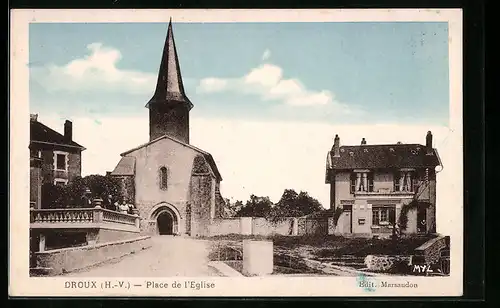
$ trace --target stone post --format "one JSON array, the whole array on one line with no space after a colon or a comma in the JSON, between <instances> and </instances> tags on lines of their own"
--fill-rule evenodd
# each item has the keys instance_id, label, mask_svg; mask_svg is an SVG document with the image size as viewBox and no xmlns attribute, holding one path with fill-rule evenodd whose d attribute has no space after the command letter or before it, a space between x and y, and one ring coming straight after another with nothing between
<instances>
[{"instance_id":1,"label":"stone post","mask_svg":"<svg viewBox=\"0 0 500 308\"><path fill-rule=\"evenodd\" d=\"M273 273L274 262L273 257L273 241L265 241L243 240L243 273L247 275L258 276L268 275Z\"/></svg>"},{"instance_id":2,"label":"stone post","mask_svg":"<svg viewBox=\"0 0 500 308\"><path fill-rule=\"evenodd\" d=\"M98 241L98 231L87 231L86 236L87 245L96 245Z\"/></svg>"},{"instance_id":3,"label":"stone post","mask_svg":"<svg viewBox=\"0 0 500 308\"><path fill-rule=\"evenodd\" d=\"M240 217L240 233L243 235L252 235L252 217Z\"/></svg>"},{"instance_id":4,"label":"stone post","mask_svg":"<svg viewBox=\"0 0 500 308\"><path fill-rule=\"evenodd\" d=\"M136 216L135 219L135 225L137 229L140 229L140 218L138 214L136 213L133 215Z\"/></svg>"},{"instance_id":5,"label":"stone post","mask_svg":"<svg viewBox=\"0 0 500 308\"><path fill-rule=\"evenodd\" d=\"M403 172L401 172L399 181L400 187L399 185L399 190L402 191L404 190L404 181L405 173Z\"/></svg>"},{"instance_id":6,"label":"stone post","mask_svg":"<svg viewBox=\"0 0 500 308\"><path fill-rule=\"evenodd\" d=\"M93 215L93 222L96 223L101 223L103 220L103 214L102 209L100 205L96 205L94 208Z\"/></svg>"},{"instance_id":7,"label":"stone post","mask_svg":"<svg viewBox=\"0 0 500 308\"><path fill-rule=\"evenodd\" d=\"M293 218L293 224L292 231L292 235L296 236L297 234L298 236L298 218Z\"/></svg>"}]
</instances>

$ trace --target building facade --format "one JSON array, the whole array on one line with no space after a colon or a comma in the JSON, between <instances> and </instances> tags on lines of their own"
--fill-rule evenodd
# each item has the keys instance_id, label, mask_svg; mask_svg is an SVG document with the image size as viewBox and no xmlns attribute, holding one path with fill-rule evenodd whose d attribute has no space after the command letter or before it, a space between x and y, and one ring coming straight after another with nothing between
<instances>
[{"instance_id":1,"label":"building facade","mask_svg":"<svg viewBox=\"0 0 500 308\"><path fill-rule=\"evenodd\" d=\"M72 121L66 120L64 124L64 133L63 135L38 121L38 115L32 114L30 117L30 142L29 146L30 152L30 202L33 207L40 208L41 188L43 184L50 183L56 185L65 185L76 177L81 176L81 154L85 149L84 147L73 140L72 131Z\"/></svg>"},{"instance_id":2,"label":"building facade","mask_svg":"<svg viewBox=\"0 0 500 308\"><path fill-rule=\"evenodd\" d=\"M340 138L336 135L332 149L327 153L326 183L330 185L330 209L341 212L334 228L335 234L374 237L386 237L392 235L395 227L399 227L403 233L436 233L436 174L443 167L437 150L432 147L432 133L428 132L426 136L426 144L404 144L400 143L384 145L368 145L364 137L360 145L350 146L340 146Z\"/></svg>"},{"instance_id":3,"label":"building facade","mask_svg":"<svg viewBox=\"0 0 500 308\"><path fill-rule=\"evenodd\" d=\"M121 154L122 158L110 175L120 179L122 193L129 201L134 203L141 217L141 232L148 234L175 234L191 236L200 236L209 235L210 231L209 227L213 220L222 216L224 203L219 188L222 179L212 155L194 146L189 143L189 112L193 107L184 90L171 22L169 22L168 29L160 65L155 93L146 106L149 110L149 142Z\"/></svg>"}]
</instances>

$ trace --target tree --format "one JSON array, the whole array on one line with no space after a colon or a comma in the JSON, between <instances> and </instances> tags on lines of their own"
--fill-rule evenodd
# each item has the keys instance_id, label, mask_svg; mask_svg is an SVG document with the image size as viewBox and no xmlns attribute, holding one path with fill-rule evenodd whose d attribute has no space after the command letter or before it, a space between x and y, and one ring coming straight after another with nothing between
<instances>
[{"instance_id":1,"label":"tree","mask_svg":"<svg viewBox=\"0 0 500 308\"><path fill-rule=\"evenodd\" d=\"M110 209L114 209L114 203L123 197L120 191L120 184L117 179L110 176L94 175L90 175L83 178L78 176L65 186L59 186L48 183L42 186L42 208L75 208L90 207L85 202L84 196L87 190L90 190L90 198L92 199L99 198L103 200L103 207ZM107 196L112 196L111 201Z\"/></svg>"},{"instance_id":2,"label":"tree","mask_svg":"<svg viewBox=\"0 0 500 308\"><path fill-rule=\"evenodd\" d=\"M236 202L231 202L231 200L227 198L224 199L225 207L225 213L227 216L225 217L233 217L240 211L243 206L243 202L239 200L235 201Z\"/></svg>"},{"instance_id":3,"label":"tree","mask_svg":"<svg viewBox=\"0 0 500 308\"><path fill-rule=\"evenodd\" d=\"M307 215L316 212L324 210L323 206L321 204L317 199L313 198L306 192L301 191L298 195L294 189L285 189L279 201L272 209L269 213L268 219L274 222L278 222L281 221L287 217L299 217Z\"/></svg>"},{"instance_id":4,"label":"tree","mask_svg":"<svg viewBox=\"0 0 500 308\"><path fill-rule=\"evenodd\" d=\"M55 185L51 183L46 183L42 185L41 192L41 208L46 209L65 208L69 206L67 195L63 186Z\"/></svg>"},{"instance_id":5,"label":"tree","mask_svg":"<svg viewBox=\"0 0 500 308\"><path fill-rule=\"evenodd\" d=\"M103 205L108 208L113 208L113 203L122 199L123 197L121 193L119 181L115 178L107 175L106 176L98 175L90 175L83 178L83 183L89 190L90 188L92 198L99 198L103 200ZM109 200L108 196L112 196L111 200Z\"/></svg>"},{"instance_id":6,"label":"tree","mask_svg":"<svg viewBox=\"0 0 500 308\"><path fill-rule=\"evenodd\" d=\"M256 196L252 194L250 198L242 208L236 213L235 217L266 217L270 211L272 207L272 203L268 197L262 197Z\"/></svg>"}]
</instances>

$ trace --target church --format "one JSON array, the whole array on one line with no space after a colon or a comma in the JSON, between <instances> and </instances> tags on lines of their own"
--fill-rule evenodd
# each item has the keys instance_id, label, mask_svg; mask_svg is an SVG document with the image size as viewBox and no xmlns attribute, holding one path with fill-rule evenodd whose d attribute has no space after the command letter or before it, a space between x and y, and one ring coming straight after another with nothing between
<instances>
[{"instance_id":1,"label":"church","mask_svg":"<svg viewBox=\"0 0 500 308\"><path fill-rule=\"evenodd\" d=\"M156 90L146 106L149 110L149 142L138 146L121 154L121 159L110 175L119 179L123 196L130 202L134 203L141 218L141 232L148 234L195 236L210 236L210 226L215 219L223 217L224 201L219 190L222 177L211 154L190 144L189 139L189 112L194 107L185 92L181 75L179 60L175 45L171 21L170 21L165 42L158 75Z\"/></svg>"}]
</instances>

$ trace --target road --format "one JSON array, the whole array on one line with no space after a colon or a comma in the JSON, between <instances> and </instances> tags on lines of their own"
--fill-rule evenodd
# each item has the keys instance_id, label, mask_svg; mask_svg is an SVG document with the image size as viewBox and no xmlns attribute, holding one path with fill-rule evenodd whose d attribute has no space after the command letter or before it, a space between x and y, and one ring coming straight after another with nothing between
<instances>
[{"instance_id":1,"label":"road","mask_svg":"<svg viewBox=\"0 0 500 308\"><path fill-rule=\"evenodd\" d=\"M151 248L145 250L99 266L76 272L66 274L65 276L72 277L168 277L177 276L186 277L221 276L216 270L208 266L208 242L189 238L166 236L157 236L152 238L153 244Z\"/></svg>"}]
</instances>

